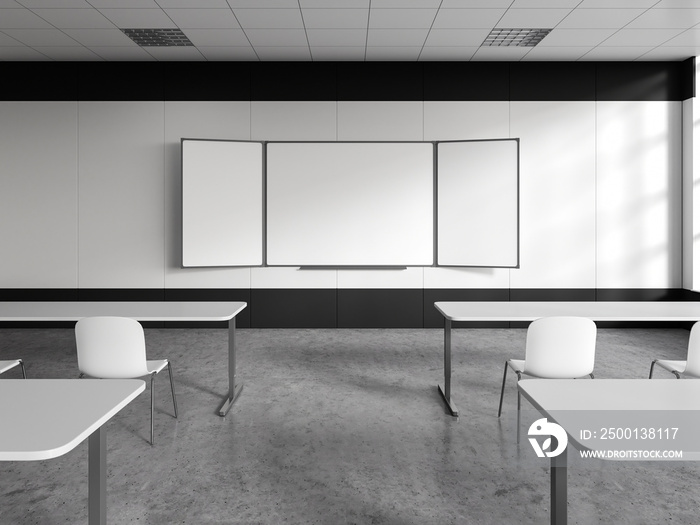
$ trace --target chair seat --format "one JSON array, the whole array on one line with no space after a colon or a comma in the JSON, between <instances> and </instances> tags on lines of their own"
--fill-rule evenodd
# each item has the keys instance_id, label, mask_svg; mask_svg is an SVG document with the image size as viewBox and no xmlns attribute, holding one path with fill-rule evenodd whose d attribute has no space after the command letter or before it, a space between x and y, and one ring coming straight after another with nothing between
<instances>
[{"instance_id":1,"label":"chair seat","mask_svg":"<svg viewBox=\"0 0 700 525\"><path fill-rule=\"evenodd\" d=\"M164 369L168 364L167 358L162 360L147 360L146 364L147 368L149 374L158 373Z\"/></svg>"},{"instance_id":2,"label":"chair seat","mask_svg":"<svg viewBox=\"0 0 700 525\"><path fill-rule=\"evenodd\" d=\"M525 360L509 359L507 362L509 366L513 371L517 373L517 372L524 373L525 365Z\"/></svg>"},{"instance_id":3,"label":"chair seat","mask_svg":"<svg viewBox=\"0 0 700 525\"><path fill-rule=\"evenodd\" d=\"M687 360L657 360L656 365L661 367L670 372L676 372L687 377L692 377L696 378L700 376L698 376L690 373L684 374L687 364Z\"/></svg>"},{"instance_id":4,"label":"chair seat","mask_svg":"<svg viewBox=\"0 0 700 525\"><path fill-rule=\"evenodd\" d=\"M18 359L14 359L12 360L1 360L0 363L0 374L5 372L11 369L20 364L20 360Z\"/></svg>"}]
</instances>

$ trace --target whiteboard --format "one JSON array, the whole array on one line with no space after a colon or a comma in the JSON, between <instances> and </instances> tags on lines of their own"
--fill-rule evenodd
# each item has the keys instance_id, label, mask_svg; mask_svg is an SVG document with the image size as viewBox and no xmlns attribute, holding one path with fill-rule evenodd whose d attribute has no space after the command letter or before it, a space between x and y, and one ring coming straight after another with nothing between
<instances>
[{"instance_id":1,"label":"whiteboard","mask_svg":"<svg viewBox=\"0 0 700 525\"><path fill-rule=\"evenodd\" d=\"M261 143L232 141L187 139L182 138L182 267L241 266L261 265L263 261L263 149Z\"/></svg>"},{"instance_id":2,"label":"whiteboard","mask_svg":"<svg viewBox=\"0 0 700 525\"><path fill-rule=\"evenodd\" d=\"M519 260L519 139L494 140L449 142L439 142L437 148L437 264L447 266L508 267L518 267Z\"/></svg>"},{"instance_id":3,"label":"whiteboard","mask_svg":"<svg viewBox=\"0 0 700 525\"><path fill-rule=\"evenodd\" d=\"M424 266L433 264L434 183L433 148L432 143L387 143L336 142L332 143L267 143L267 264L272 265L311 266Z\"/></svg>"}]
</instances>

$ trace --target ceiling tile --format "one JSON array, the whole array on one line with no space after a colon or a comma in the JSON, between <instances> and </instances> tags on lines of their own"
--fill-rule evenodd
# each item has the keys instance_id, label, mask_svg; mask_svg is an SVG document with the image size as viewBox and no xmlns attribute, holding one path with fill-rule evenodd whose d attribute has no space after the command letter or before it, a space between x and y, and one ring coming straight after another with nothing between
<instances>
[{"instance_id":1,"label":"ceiling tile","mask_svg":"<svg viewBox=\"0 0 700 525\"><path fill-rule=\"evenodd\" d=\"M652 48L660 45L678 35L683 30L671 29L621 29L604 41L600 46L613 46L618 47L639 46Z\"/></svg>"},{"instance_id":2,"label":"ceiling tile","mask_svg":"<svg viewBox=\"0 0 700 525\"><path fill-rule=\"evenodd\" d=\"M434 9L440 8L441 0L372 0L371 5L371 9L378 8L436 8Z\"/></svg>"},{"instance_id":3,"label":"ceiling tile","mask_svg":"<svg viewBox=\"0 0 700 525\"><path fill-rule=\"evenodd\" d=\"M307 29L320 29L345 28L349 29L358 28L366 28L368 23L369 9L314 9L303 9L302 13L304 25Z\"/></svg>"},{"instance_id":4,"label":"ceiling tile","mask_svg":"<svg viewBox=\"0 0 700 525\"><path fill-rule=\"evenodd\" d=\"M243 30L239 29L187 29L182 31L192 43L197 47L209 46L210 47L226 47L251 46Z\"/></svg>"},{"instance_id":5,"label":"ceiling tile","mask_svg":"<svg viewBox=\"0 0 700 525\"><path fill-rule=\"evenodd\" d=\"M203 9L222 8L228 9L229 5L226 0L157 0L157 2L161 8L165 9L176 8L180 8Z\"/></svg>"},{"instance_id":6,"label":"ceiling tile","mask_svg":"<svg viewBox=\"0 0 700 525\"><path fill-rule=\"evenodd\" d=\"M513 0L443 0L440 6L441 9L449 9L456 8L454 9L489 8L507 8L511 6Z\"/></svg>"},{"instance_id":7,"label":"ceiling tile","mask_svg":"<svg viewBox=\"0 0 700 525\"><path fill-rule=\"evenodd\" d=\"M207 61L258 61L258 58L252 47L236 46L228 47L226 46L216 47L203 46L198 48Z\"/></svg>"},{"instance_id":8,"label":"ceiling tile","mask_svg":"<svg viewBox=\"0 0 700 525\"><path fill-rule=\"evenodd\" d=\"M51 28L52 26L40 17L29 10L23 9L7 8L9 9L0 9L0 29L8 28L17 29L42 28Z\"/></svg>"},{"instance_id":9,"label":"ceiling tile","mask_svg":"<svg viewBox=\"0 0 700 525\"><path fill-rule=\"evenodd\" d=\"M50 47L37 46L33 48L51 59L58 61L102 61L102 57L101 57L89 49L82 46L62 47L48 46Z\"/></svg>"},{"instance_id":10,"label":"ceiling tile","mask_svg":"<svg viewBox=\"0 0 700 525\"><path fill-rule=\"evenodd\" d=\"M458 47L466 46L467 47L479 47L488 35L490 31L489 29L466 29L462 30L454 29L432 29L429 33L425 45L435 47L435 46Z\"/></svg>"},{"instance_id":11,"label":"ceiling tile","mask_svg":"<svg viewBox=\"0 0 700 525\"><path fill-rule=\"evenodd\" d=\"M31 9L40 8L91 8L92 6L85 0L22 0L21 3L24 7Z\"/></svg>"},{"instance_id":12,"label":"ceiling tile","mask_svg":"<svg viewBox=\"0 0 700 525\"><path fill-rule=\"evenodd\" d=\"M582 0L514 0L510 8L515 8L575 8Z\"/></svg>"},{"instance_id":13,"label":"ceiling tile","mask_svg":"<svg viewBox=\"0 0 700 525\"><path fill-rule=\"evenodd\" d=\"M643 13L644 9L576 9L569 14L566 18L561 21L557 28L621 28Z\"/></svg>"},{"instance_id":14,"label":"ceiling tile","mask_svg":"<svg viewBox=\"0 0 700 525\"><path fill-rule=\"evenodd\" d=\"M642 60L671 61L678 61L693 57L700 55L700 45L693 47L683 47L661 46L653 49L641 57Z\"/></svg>"},{"instance_id":15,"label":"ceiling tile","mask_svg":"<svg viewBox=\"0 0 700 525\"><path fill-rule=\"evenodd\" d=\"M656 4L659 0L583 0L577 7L577 9L598 8L623 8L640 9L638 8L646 9L651 7Z\"/></svg>"},{"instance_id":16,"label":"ceiling tile","mask_svg":"<svg viewBox=\"0 0 700 525\"><path fill-rule=\"evenodd\" d=\"M632 61L637 59L653 49L653 47L644 47L640 46L632 47L600 47L600 46L593 49L581 58L581 60L588 61Z\"/></svg>"},{"instance_id":17,"label":"ceiling tile","mask_svg":"<svg viewBox=\"0 0 700 525\"><path fill-rule=\"evenodd\" d=\"M235 9L234 14L243 29L256 28L268 29L289 28L303 29L304 25L301 14L300 9Z\"/></svg>"},{"instance_id":18,"label":"ceiling tile","mask_svg":"<svg viewBox=\"0 0 700 525\"><path fill-rule=\"evenodd\" d=\"M283 46L281 47L262 47L256 48L256 52L260 60L267 61L296 61L300 60L307 61L311 59L311 55L308 47Z\"/></svg>"},{"instance_id":19,"label":"ceiling tile","mask_svg":"<svg viewBox=\"0 0 700 525\"><path fill-rule=\"evenodd\" d=\"M700 23L700 9L657 9L655 8L647 11L629 23L628 28L689 28Z\"/></svg>"},{"instance_id":20,"label":"ceiling tile","mask_svg":"<svg viewBox=\"0 0 700 525\"><path fill-rule=\"evenodd\" d=\"M196 48L192 47L178 46L180 47L153 47L143 48L145 51L158 61L204 61L205 59L201 53Z\"/></svg>"},{"instance_id":21,"label":"ceiling tile","mask_svg":"<svg viewBox=\"0 0 700 525\"><path fill-rule=\"evenodd\" d=\"M251 29L245 31L252 45L257 48L258 46L273 47L283 47L287 46L294 47L304 47L308 46L306 34L304 30L298 29Z\"/></svg>"},{"instance_id":22,"label":"ceiling tile","mask_svg":"<svg viewBox=\"0 0 700 525\"><path fill-rule=\"evenodd\" d=\"M673 38L663 43L663 46L667 46L694 47L700 45L700 29L694 28L682 32Z\"/></svg>"},{"instance_id":23,"label":"ceiling tile","mask_svg":"<svg viewBox=\"0 0 700 525\"><path fill-rule=\"evenodd\" d=\"M55 27L60 29L67 28L114 28L114 24L96 9L82 9L69 8L65 9L37 9L33 12Z\"/></svg>"},{"instance_id":24,"label":"ceiling tile","mask_svg":"<svg viewBox=\"0 0 700 525\"><path fill-rule=\"evenodd\" d=\"M476 61L519 61L533 48L515 47L492 47L482 47L478 48L472 59Z\"/></svg>"},{"instance_id":25,"label":"ceiling tile","mask_svg":"<svg viewBox=\"0 0 700 525\"><path fill-rule=\"evenodd\" d=\"M97 9L106 8L161 8L155 0L90 0L90 5Z\"/></svg>"},{"instance_id":26,"label":"ceiling tile","mask_svg":"<svg viewBox=\"0 0 700 525\"><path fill-rule=\"evenodd\" d=\"M235 28L240 28L238 22L230 9L169 9L165 12L179 28L183 29L187 28L200 29Z\"/></svg>"},{"instance_id":27,"label":"ceiling tile","mask_svg":"<svg viewBox=\"0 0 700 525\"><path fill-rule=\"evenodd\" d=\"M363 61L365 57L365 47L363 46L345 47L339 46L337 47L318 47L320 48L311 47L311 56L314 61Z\"/></svg>"},{"instance_id":28,"label":"ceiling tile","mask_svg":"<svg viewBox=\"0 0 700 525\"><path fill-rule=\"evenodd\" d=\"M369 27L380 29L394 29L399 28L403 29L412 28L430 28L432 25L437 13L437 9L373 9L370 10L369 19Z\"/></svg>"},{"instance_id":29,"label":"ceiling tile","mask_svg":"<svg viewBox=\"0 0 700 525\"><path fill-rule=\"evenodd\" d=\"M505 13L505 9L446 9L442 8L439 11L432 27L445 29L478 28L493 28Z\"/></svg>"},{"instance_id":30,"label":"ceiling tile","mask_svg":"<svg viewBox=\"0 0 700 525\"><path fill-rule=\"evenodd\" d=\"M367 37L367 46L386 46L393 47L414 46L423 47L428 33L428 29L369 29Z\"/></svg>"},{"instance_id":31,"label":"ceiling tile","mask_svg":"<svg viewBox=\"0 0 700 525\"><path fill-rule=\"evenodd\" d=\"M46 56L28 47L12 47L9 46L5 47L0 47L0 61L44 61L48 59Z\"/></svg>"},{"instance_id":32,"label":"ceiling tile","mask_svg":"<svg viewBox=\"0 0 700 525\"><path fill-rule=\"evenodd\" d=\"M24 29L22 30L4 30L5 34L30 47L43 46L78 46L78 42L63 32L57 29Z\"/></svg>"},{"instance_id":33,"label":"ceiling tile","mask_svg":"<svg viewBox=\"0 0 700 525\"><path fill-rule=\"evenodd\" d=\"M561 46L566 47L576 46L593 47L598 45L609 37L616 31L612 29L560 29L556 28L547 35L535 49L543 47Z\"/></svg>"},{"instance_id":34,"label":"ceiling tile","mask_svg":"<svg viewBox=\"0 0 700 525\"><path fill-rule=\"evenodd\" d=\"M583 56L593 48L588 46L554 47L542 47L538 45L531 50L523 59L525 61L575 61Z\"/></svg>"},{"instance_id":35,"label":"ceiling tile","mask_svg":"<svg viewBox=\"0 0 700 525\"><path fill-rule=\"evenodd\" d=\"M498 22L496 27L503 28L552 28L558 25L571 11L571 9L509 9Z\"/></svg>"},{"instance_id":36,"label":"ceiling tile","mask_svg":"<svg viewBox=\"0 0 700 525\"><path fill-rule=\"evenodd\" d=\"M94 46L89 49L106 61L152 61L155 59L142 48L138 46L122 47L114 46L106 47Z\"/></svg>"},{"instance_id":37,"label":"ceiling tile","mask_svg":"<svg viewBox=\"0 0 700 525\"><path fill-rule=\"evenodd\" d=\"M23 46L24 44L8 35L3 32L0 32L0 47L5 46Z\"/></svg>"},{"instance_id":38,"label":"ceiling tile","mask_svg":"<svg viewBox=\"0 0 700 525\"><path fill-rule=\"evenodd\" d=\"M299 8L298 0L228 0L228 4L232 9L241 8Z\"/></svg>"},{"instance_id":39,"label":"ceiling tile","mask_svg":"<svg viewBox=\"0 0 700 525\"><path fill-rule=\"evenodd\" d=\"M364 29L307 29L308 42L311 47L319 48L324 46L337 47L352 47L359 46L364 47L367 40L367 31Z\"/></svg>"},{"instance_id":40,"label":"ceiling tile","mask_svg":"<svg viewBox=\"0 0 700 525\"><path fill-rule=\"evenodd\" d=\"M176 28L177 26L165 12L159 9L102 9L101 11L116 27L121 28L143 29L144 28Z\"/></svg>"},{"instance_id":41,"label":"ceiling tile","mask_svg":"<svg viewBox=\"0 0 700 525\"><path fill-rule=\"evenodd\" d=\"M324 8L337 9L350 8L369 9L370 4L370 0L298 0L303 9L310 8Z\"/></svg>"},{"instance_id":42,"label":"ceiling tile","mask_svg":"<svg viewBox=\"0 0 700 525\"><path fill-rule=\"evenodd\" d=\"M662 0L654 5L654 8L697 8L698 4L697 0Z\"/></svg>"},{"instance_id":43,"label":"ceiling tile","mask_svg":"<svg viewBox=\"0 0 700 525\"><path fill-rule=\"evenodd\" d=\"M366 50L366 60L371 61L417 61L422 48L419 46L412 47L407 46L393 47L376 47L368 46Z\"/></svg>"},{"instance_id":44,"label":"ceiling tile","mask_svg":"<svg viewBox=\"0 0 700 525\"><path fill-rule=\"evenodd\" d=\"M478 47L432 47L424 46L420 55L419 60L424 61L455 61L470 60L471 58L478 49Z\"/></svg>"},{"instance_id":45,"label":"ceiling tile","mask_svg":"<svg viewBox=\"0 0 700 525\"><path fill-rule=\"evenodd\" d=\"M84 46L138 46L119 29L67 29L63 31Z\"/></svg>"}]
</instances>

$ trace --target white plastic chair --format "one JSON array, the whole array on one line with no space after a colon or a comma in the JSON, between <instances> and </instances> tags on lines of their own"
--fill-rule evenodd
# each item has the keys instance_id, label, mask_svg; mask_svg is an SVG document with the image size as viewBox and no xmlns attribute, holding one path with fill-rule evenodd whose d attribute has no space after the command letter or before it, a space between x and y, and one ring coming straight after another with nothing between
<instances>
[{"instance_id":1,"label":"white plastic chair","mask_svg":"<svg viewBox=\"0 0 700 525\"><path fill-rule=\"evenodd\" d=\"M154 379L156 374L168 367L175 417L178 418L178 413L173 381L172 365L167 359L147 361L143 326L137 321L127 317L85 317L78 321L75 327L77 354L80 377L87 376L106 379L115 378L137 378L150 375L151 401L151 446L154 442Z\"/></svg>"},{"instance_id":2,"label":"white plastic chair","mask_svg":"<svg viewBox=\"0 0 700 525\"><path fill-rule=\"evenodd\" d=\"M690 332L686 360L666 360L656 359L652 361L649 376L651 380L655 365L656 365L674 374L679 380L681 376L689 378L700 378L700 323L695 323L692 327Z\"/></svg>"},{"instance_id":3,"label":"white plastic chair","mask_svg":"<svg viewBox=\"0 0 700 525\"><path fill-rule=\"evenodd\" d=\"M528 327L524 360L509 359L505 362L498 414L500 418L508 367L517 374L517 380L521 381L523 374L539 378L564 379L578 378L588 376L593 377L597 328L594 322L588 318L565 316L556 316L536 319ZM520 426L521 393L518 389L518 438Z\"/></svg>"},{"instance_id":4,"label":"white plastic chair","mask_svg":"<svg viewBox=\"0 0 700 525\"><path fill-rule=\"evenodd\" d=\"M21 369L22 376L25 380L27 378L26 373L25 367L22 359L14 359L12 360L0 360L0 374L1 374L19 365Z\"/></svg>"}]
</instances>

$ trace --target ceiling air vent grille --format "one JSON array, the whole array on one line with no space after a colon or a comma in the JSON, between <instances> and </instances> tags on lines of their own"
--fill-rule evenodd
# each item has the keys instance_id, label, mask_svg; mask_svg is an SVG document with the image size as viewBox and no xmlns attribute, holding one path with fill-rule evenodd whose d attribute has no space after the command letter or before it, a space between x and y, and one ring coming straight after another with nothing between
<instances>
[{"instance_id":1,"label":"ceiling air vent grille","mask_svg":"<svg viewBox=\"0 0 700 525\"><path fill-rule=\"evenodd\" d=\"M137 44L143 47L151 47L153 46L168 47L194 46L191 42L180 29L120 29L125 34Z\"/></svg>"},{"instance_id":2,"label":"ceiling air vent grille","mask_svg":"<svg viewBox=\"0 0 700 525\"><path fill-rule=\"evenodd\" d=\"M493 29L481 45L484 46L506 46L529 47L534 47L551 32L551 29L524 29L501 28L497 29Z\"/></svg>"}]
</instances>

